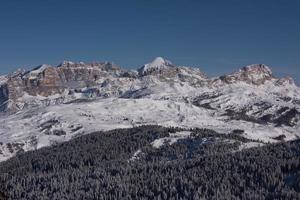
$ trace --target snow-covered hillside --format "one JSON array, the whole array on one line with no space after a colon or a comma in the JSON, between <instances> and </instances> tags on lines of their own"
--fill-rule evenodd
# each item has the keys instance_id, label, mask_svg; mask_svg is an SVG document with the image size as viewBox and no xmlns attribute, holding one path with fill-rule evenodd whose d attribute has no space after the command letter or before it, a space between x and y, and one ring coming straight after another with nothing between
<instances>
[{"instance_id":1,"label":"snow-covered hillside","mask_svg":"<svg viewBox=\"0 0 300 200\"><path fill-rule=\"evenodd\" d=\"M82 63L64 62L56 67L43 65L28 72L20 71L10 75L0 77L0 102L2 112L0 116L0 161L6 160L18 152L32 150L69 140L80 135L102 130L131 127L150 124L188 128L208 128L226 134L238 129L243 131L243 137L259 140L263 142L276 142L280 138L286 140L292 140L300 136L300 91L291 78L283 78L279 79L273 76L270 68L264 65L251 65L243 68L231 74L211 79L207 78L199 69L187 67L179 67L160 57L136 71L126 70L107 62L87 64Z\"/></svg>"}]
</instances>

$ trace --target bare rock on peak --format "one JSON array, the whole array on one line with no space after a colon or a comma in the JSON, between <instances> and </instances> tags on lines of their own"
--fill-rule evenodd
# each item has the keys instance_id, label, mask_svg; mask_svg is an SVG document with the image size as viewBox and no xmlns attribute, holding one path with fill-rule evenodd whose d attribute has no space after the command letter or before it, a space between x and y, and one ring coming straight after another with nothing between
<instances>
[{"instance_id":1,"label":"bare rock on peak","mask_svg":"<svg viewBox=\"0 0 300 200\"><path fill-rule=\"evenodd\" d=\"M272 74L272 72L269 67L263 64L254 64L242 68L238 71L232 74L228 75L221 76L220 79L226 83L234 83L238 81L242 81L251 84L260 85L265 83L265 82L274 78Z\"/></svg>"},{"instance_id":2,"label":"bare rock on peak","mask_svg":"<svg viewBox=\"0 0 300 200\"><path fill-rule=\"evenodd\" d=\"M288 76L281 78L278 80L276 82L277 85L286 86L287 86L291 85L296 86L295 82L293 78L289 76Z\"/></svg>"}]
</instances>

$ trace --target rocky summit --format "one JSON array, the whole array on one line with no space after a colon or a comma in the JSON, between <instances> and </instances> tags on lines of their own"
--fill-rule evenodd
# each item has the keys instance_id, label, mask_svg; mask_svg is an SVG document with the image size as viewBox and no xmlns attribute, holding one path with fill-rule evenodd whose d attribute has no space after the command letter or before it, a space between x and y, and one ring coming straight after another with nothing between
<instances>
[{"instance_id":1,"label":"rocky summit","mask_svg":"<svg viewBox=\"0 0 300 200\"><path fill-rule=\"evenodd\" d=\"M5 76L6 80L1 83L1 110L9 110L14 111L22 109L27 106L26 102L21 99L27 96L36 97L42 97L45 101L56 95L60 95L67 91L69 94L76 90L80 90L83 88L90 88L99 85L104 84L105 80L114 77L125 77L127 71L127 76L129 75L129 71L121 69L117 66L107 62L103 63L94 63L88 64L80 63L64 62L57 67L53 67L45 64L37 67L30 71L21 71Z\"/></svg>"}]
</instances>

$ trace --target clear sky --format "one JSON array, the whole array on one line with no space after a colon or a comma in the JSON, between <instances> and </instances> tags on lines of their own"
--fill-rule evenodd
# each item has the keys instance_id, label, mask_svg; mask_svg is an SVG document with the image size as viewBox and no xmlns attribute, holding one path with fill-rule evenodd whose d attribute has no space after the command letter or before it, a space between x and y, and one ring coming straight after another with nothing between
<instances>
[{"instance_id":1,"label":"clear sky","mask_svg":"<svg viewBox=\"0 0 300 200\"><path fill-rule=\"evenodd\" d=\"M291 75L300 81L300 0L150 0L52 0L3 0L0 4L0 74L7 73L21 67L28 68L44 63L56 65L64 60L81 61L89 62L94 61L112 61L118 65L130 68L136 68L150 61L157 56L162 56L179 65L185 65L198 66L210 76L219 75L233 71L245 65L256 63L263 63L272 67L273 72L277 75Z\"/></svg>"}]
</instances>

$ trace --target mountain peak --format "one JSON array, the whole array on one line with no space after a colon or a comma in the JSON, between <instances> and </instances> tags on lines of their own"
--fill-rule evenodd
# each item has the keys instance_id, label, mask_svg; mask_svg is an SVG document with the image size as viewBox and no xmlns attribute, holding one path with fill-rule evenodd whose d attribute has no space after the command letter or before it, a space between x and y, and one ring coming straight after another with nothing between
<instances>
[{"instance_id":1,"label":"mountain peak","mask_svg":"<svg viewBox=\"0 0 300 200\"><path fill-rule=\"evenodd\" d=\"M157 65L155 66L162 65L171 64L171 62L167 60L162 57L157 57L150 63L148 64L151 65Z\"/></svg>"},{"instance_id":2,"label":"mountain peak","mask_svg":"<svg viewBox=\"0 0 300 200\"><path fill-rule=\"evenodd\" d=\"M227 83L233 83L237 81L241 81L252 84L259 85L263 84L265 81L270 80L275 77L273 77L271 69L267 66L263 64L253 64L244 67L232 74L223 76L220 78Z\"/></svg>"},{"instance_id":3,"label":"mountain peak","mask_svg":"<svg viewBox=\"0 0 300 200\"><path fill-rule=\"evenodd\" d=\"M60 67L68 67L73 66L77 64L81 64L82 63L77 63L72 61L64 60L64 61L60 63L57 67L59 68Z\"/></svg>"},{"instance_id":4,"label":"mountain peak","mask_svg":"<svg viewBox=\"0 0 300 200\"><path fill-rule=\"evenodd\" d=\"M149 63L144 65L142 68L138 69L139 74L143 75L148 74L154 71L165 69L169 67L173 67L175 66L171 63L172 62L161 57L156 57L153 61Z\"/></svg>"},{"instance_id":5,"label":"mountain peak","mask_svg":"<svg viewBox=\"0 0 300 200\"><path fill-rule=\"evenodd\" d=\"M241 70L240 68L240 72L250 73L255 74L263 74L270 75L271 77L272 73L271 69L267 66L263 64L253 64L242 68Z\"/></svg>"},{"instance_id":6,"label":"mountain peak","mask_svg":"<svg viewBox=\"0 0 300 200\"><path fill-rule=\"evenodd\" d=\"M75 63L71 61L64 60L59 66L72 65L76 64Z\"/></svg>"}]
</instances>

